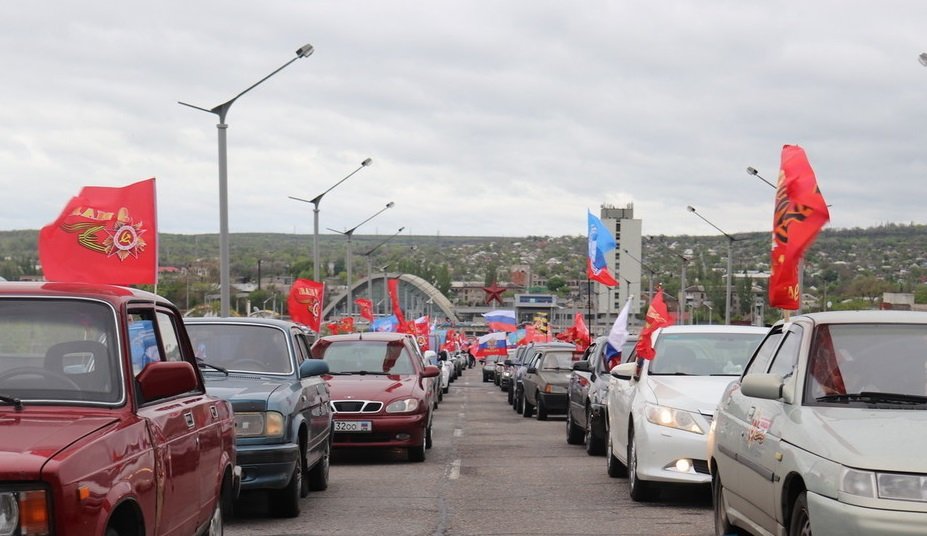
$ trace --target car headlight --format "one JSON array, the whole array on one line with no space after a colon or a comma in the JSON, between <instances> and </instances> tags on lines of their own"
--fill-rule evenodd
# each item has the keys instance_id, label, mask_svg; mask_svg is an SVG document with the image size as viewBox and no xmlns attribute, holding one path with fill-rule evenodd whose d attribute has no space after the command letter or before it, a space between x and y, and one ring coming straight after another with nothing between
<instances>
[{"instance_id":1,"label":"car headlight","mask_svg":"<svg viewBox=\"0 0 927 536\"><path fill-rule=\"evenodd\" d=\"M274 437L283 437L285 430L285 418L281 413L273 411L266 412L247 412L235 413L235 429L237 437L257 437L261 436Z\"/></svg>"},{"instance_id":2,"label":"car headlight","mask_svg":"<svg viewBox=\"0 0 927 536\"><path fill-rule=\"evenodd\" d=\"M862 497L927 502L927 476L907 474L875 472L844 468L841 483L840 490L848 494Z\"/></svg>"},{"instance_id":3,"label":"car headlight","mask_svg":"<svg viewBox=\"0 0 927 536\"><path fill-rule=\"evenodd\" d=\"M0 536L10 536L14 534L45 535L50 534L49 519L49 506L47 494L44 490L22 490L20 491L0 492Z\"/></svg>"},{"instance_id":4,"label":"car headlight","mask_svg":"<svg viewBox=\"0 0 927 536\"><path fill-rule=\"evenodd\" d=\"M395 413L414 412L418 407L419 403L418 399L411 398L394 401L387 406L385 411L388 413Z\"/></svg>"},{"instance_id":5,"label":"car headlight","mask_svg":"<svg viewBox=\"0 0 927 536\"><path fill-rule=\"evenodd\" d=\"M703 430L691 412L668 407L648 404L645 408L645 413L647 420L653 424L659 425L699 434L704 434Z\"/></svg>"}]
</instances>

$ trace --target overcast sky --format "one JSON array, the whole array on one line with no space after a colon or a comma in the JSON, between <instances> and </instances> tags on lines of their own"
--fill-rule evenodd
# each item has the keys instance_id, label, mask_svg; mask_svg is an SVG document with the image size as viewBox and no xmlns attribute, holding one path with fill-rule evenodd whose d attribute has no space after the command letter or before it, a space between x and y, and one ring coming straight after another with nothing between
<instances>
[{"instance_id":1,"label":"overcast sky","mask_svg":"<svg viewBox=\"0 0 927 536\"><path fill-rule=\"evenodd\" d=\"M219 229L217 116L176 104L179 100L209 109L224 102L290 60L301 45L312 43L316 52L293 63L235 102L227 116L230 232L312 233L312 206L287 197L313 198L371 158L373 163L327 194L321 203L321 228L348 229L362 222L393 200L396 205L356 230L356 234L392 234L401 226L414 235L586 235L586 209L632 204L646 234L716 235L716 231L685 209L689 205L728 234L771 229L774 190L744 170L749 165L775 183L783 143L804 146L831 211L831 228L867 227L884 223L926 223L924 179L927 175L927 70L916 59L927 47L927 2L916 0L780 2L708 1L308 1L229 2L160 0L156 2L6 2L0 10L0 186L3 192L0 230L37 229L53 221L69 199L84 185L119 186L156 176L160 231L170 233L216 233Z\"/></svg>"}]
</instances>

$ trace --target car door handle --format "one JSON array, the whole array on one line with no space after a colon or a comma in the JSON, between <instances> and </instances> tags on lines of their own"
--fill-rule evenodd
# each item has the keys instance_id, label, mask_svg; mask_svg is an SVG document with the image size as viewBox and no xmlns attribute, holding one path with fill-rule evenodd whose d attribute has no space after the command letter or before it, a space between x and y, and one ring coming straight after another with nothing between
<instances>
[{"instance_id":1,"label":"car door handle","mask_svg":"<svg viewBox=\"0 0 927 536\"><path fill-rule=\"evenodd\" d=\"M188 428L194 428L195 424L195 421L192 412L187 412L183 414L183 415Z\"/></svg>"},{"instance_id":2,"label":"car door handle","mask_svg":"<svg viewBox=\"0 0 927 536\"><path fill-rule=\"evenodd\" d=\"M747 414L748 417L753 417L756 411L755 405L754 407L751 407Z\"/></svg>"}]
</instances>

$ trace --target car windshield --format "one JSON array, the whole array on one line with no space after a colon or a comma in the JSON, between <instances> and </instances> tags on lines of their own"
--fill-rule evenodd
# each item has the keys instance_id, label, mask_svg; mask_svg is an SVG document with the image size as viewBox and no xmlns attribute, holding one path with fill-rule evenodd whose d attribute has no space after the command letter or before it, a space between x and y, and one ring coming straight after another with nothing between
<instances>
[{"instance_id":1,"label":"car windshield","mask_svg":"<svg viewBox=\"0 0 927 536\"><path fill-rule=\"evenodd\" d=\"M210 365L221 367L231 372L282 374L289 374L293 372L293 365L285 331L274 326L243 324L199 323L187 323L187 327L197 358Z\"/></svg>"},{"instance_id":2,"label":"car windshield","mask_svg":"<svg viewBox=\"0 0 927 536\"><path fill-rule=\"evenodd\" d=\"M330 374L373 374L410 375L416 373L410 355L404 344L400 342L370 341L336 341L327 346L322 357L328 363Z\"/></svg>"},{"instance_id":3,"label":"car windshield","mask_svg":"<svg viewBox=\"0 0 927 536\"><path fill-rule=\"evenodd\" d=\"M740 375L764 335L761 331L756 333L663 333L658 337L655 347L655 356L649 366L649 374L658 375L725 375L736 376Z\"/></svg>"},{"instance_id":4,"label":"car windshield","mask_svg":"<svg viewBox=\"0 0 927 536\"><path fill-rule=\"evenodd\" d=\"M546 352L540 363L540 370L572 370L573 354L571 351L558 351L554 352Z\"/></svg>"},{"instance_id":5,"label":"car windshield","mask_svg":"<svg viewBox=\"0 0 927 536\"><path fill-rule=\"evenodd\" d=\"M877 324L832 324L817 326L808 359L806 378L805 401L811 403L832 403L861 407L884 407L897 408L899 404L917 404L923 409L927 392L927 325Z\"/></svg>"},{"instance_id":6,"label":"car windshield","mask_svg":"<svg viewBox=\"0 0 927 536\"><path fill-rule=\"evenodd\" d=\"M114 310L107 305L96 301L67 299L10 299L0 300L0 394L9 399L17 399L27 406L31 403L84 404L114 404L123 401L122 370L120 363Z\"/></svg>"}]
</instances>

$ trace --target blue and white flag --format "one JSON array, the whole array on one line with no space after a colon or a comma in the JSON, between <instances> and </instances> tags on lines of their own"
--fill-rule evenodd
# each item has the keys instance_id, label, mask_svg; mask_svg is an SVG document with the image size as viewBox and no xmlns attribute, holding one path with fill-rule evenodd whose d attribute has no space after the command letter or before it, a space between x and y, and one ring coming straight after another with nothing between
<instances>
[{"instance_id":1,"label":"blue and white flag","mask_svg":"<svg viewBox=\"0 0 927 536\"><path fill-rule=\"evenodd\" d=\"M633 296L628 298L626 303L620 312L609 333L607 339L605 351L606 369L609 370L615 365L620 363L622 359L622 347L626 342L629 337L628 326L628 319L629 311Z\"/></svg>"}]
</instances>

